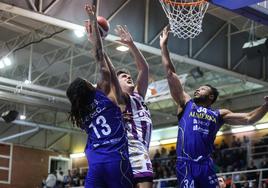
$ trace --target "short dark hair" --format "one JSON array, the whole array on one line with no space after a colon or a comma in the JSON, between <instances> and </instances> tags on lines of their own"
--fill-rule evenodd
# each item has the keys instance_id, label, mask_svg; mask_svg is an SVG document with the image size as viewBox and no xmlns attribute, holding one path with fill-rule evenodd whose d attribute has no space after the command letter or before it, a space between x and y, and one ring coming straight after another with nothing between
<instances>
[{"instance_id":1,"label":"short dark hair","mask_svg":"<svg viewBox=\"0 0 268 188\"><path fill-rule=\"evenodd\" d=\"M211 93L214 97L212 101L212 104L216 101L219 95L219 91L214 87L209 84L204 85L208 87L211 89Z\"/></svg>"},{"instance_id":2,"label":"short dark hair","mask_svg":"<svg viewBox=\"0 0 268 188\"><path fill-rule=\"evenodd\" d=\"M126 74L130 75L130 71L128 69L122 68L124 69L119 69L116 71L116 75L119 76L121 74Z\"/></svg>"}]
</instances>

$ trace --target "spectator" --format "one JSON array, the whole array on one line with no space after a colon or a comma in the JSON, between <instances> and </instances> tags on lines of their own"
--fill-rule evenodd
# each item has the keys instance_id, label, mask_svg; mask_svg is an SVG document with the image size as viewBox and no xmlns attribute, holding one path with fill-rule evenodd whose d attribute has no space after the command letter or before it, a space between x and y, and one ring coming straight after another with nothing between
<instances>
[{"instance_id":1,"label":"spectator","mask_svg":"<svg viewBox=\"0 0 268 188\"><path fill-rule=\"evenodd\" d=\"M46 180L46 188L54 188L56 186L57 176L56 178L56 173L54 170L54 172L49 174Z\"/></svg>"},{"instance_id":2,"label":"spectator","mask_svg":"<svg viewBox=\"0 0 268 188\"><path fill-rule=\"evenodd\" d=\"M156 149L156 152L154 156L154 159L156 159L160 158L160 153L158 149Z\"/></svg>"},{"instance_id":3,"label":"spectator","mask_svg":"<svg viewBox=\"0 0 268 188\"><path fill-rule=\"evenodd\" d=\"M258 180L257 173L255 172L251 172L247 174L247 180L254 180L256 181L256 185L258 185ZM247 169L248 170L254 170L258 168L255 166L253 159L250 163L250 164ZM249 187L252 187L253 183L252 181L249 181Z\"/></svg>"},{"instance_id":4,"label":"spectator","mask_svg":"<svg viewBox=\"0 0 268 188\"><path fill-rule=\"evenodd\" d=\"M57 173L57 188L64 188L64 179L63 172L60 168L59 171Z\"/></svg>"},{"instance_id":5,"label":"spectator","mask_svg":"<svg viewBox=\"0 0 268 188\"><path fill-rule=\"evenodd\" d=\"M219 176L218 179L219 184L219 188L226 188L225 177L223 176Z\"/></svg>"},{"instance_id":6,"label":"spectator","mask_svg":"<svg viewBox=\"0 0 268 188\"><path fill-rule=\"evenodd\" d=\"M228 144L226 143L224 139L223 139L220 145L220 148L221 150L229 148Z\"/></svg>"},{"instance_id":7,"label":"spectator","mask_svg":"<svg viewBox=\"0 0 268 188\"><path fill-rule=\"evenodd\" d=\"M236 145L236 136L232 136L232 140L231 147L236 147L237 143Z\"/></svg>"},{"instance_id":8,"label":"spectator","mask_svg":"<svg viewBox=\"0 0 268 188\"><path fill-rule=\"evenodd\" d=\"M168 157L167 151L166 148L162 147L161 150L161 155L160 153L161 157L161 158L165 158Z\"/></svg>"},{"instance_id":9,"label":"spectator","mask_svg":"<svg viewBox=\"0 0 268 188\"><path fill-rule=\"evenodd\" d=\"M78 169L73 171L72 180L72 186L80 186L80 177L79 168L76 168Z\"/></svg>"},{"instance_id":10,"label":"spectator","mask_svg":"<svg viewBox=\"0 0 268 188\"><path fill-rule=\"evenodd\" d=\"M236 143L236 147L240 147L242 144L239 137L238 139L237 137Z\"/></svg>"},{"instance_id":11,"label":"spectator","mask_svg":"<svg viewBox=\"0 0 268 188\"><path fill-rule=\"evenodd\" d=\"M244 136L243 137L243 141L242 146L245 146L246 147L249 142L249 141L248 137Z\"/></svg>"},{"instance_id":12,"label":"spectator","mask_svg":"<svg viewBox=\"0 0 268 188\"><path fill-rule=\"evenodd\" d=\"M176 156L176 151L174 146L172 146L170 151L169 154L170 157Z\"/></svg>"},{"instance_id":13,"label":"spectator","mask_svg":"<svg viewBox=\"0 0 268 188\"><path fill-rule=\"evenodd\" d=\"M268 168L268 162L267 158L264 157L261 162L260 167L262 169ZM268 171L266 170L267 171L263 171L263 178L266 179L268 178Z\"/></svg>"}]
</instances>

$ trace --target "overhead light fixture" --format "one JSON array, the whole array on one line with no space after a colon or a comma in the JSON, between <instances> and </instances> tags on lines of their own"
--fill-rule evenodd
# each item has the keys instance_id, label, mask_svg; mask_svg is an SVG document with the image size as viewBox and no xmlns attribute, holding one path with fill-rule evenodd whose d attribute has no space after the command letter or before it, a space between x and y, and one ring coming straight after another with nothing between
<instances>
[{"instance_id":1,"label":"overhead light fixture","mask_svg":"<svg viewBox=\"0 0 268 188\"><path fill-rule=\"evenodd\" d=\"M28 85L29 84L31 84L31 81L27 79L23 82Z\"/></svg>"},{"instance_id":2,"label":"overhead light fixture","mask_svg":"<svg viewBox=\"0 0 268 188\"><path fill-rule=\"evenodd\" d=\"M26 118L26 105L23 105L23 112L20 116L21 121L22 120L25 120Z\"/></svg>"},{"instance_id":3,"label":"overhead light fixture","mask_svg":"<svg viewBox=\"0 0 268 188\"><path fill-rule=\"evenodd\" d=\"M244 54L246 54L249 59L253 59L262 56L267 56L268 52L268 38L264 38L257 40L248 42L244 44L242 50Z\"/></svg>"},{"instance_id":4,"label":"overhead light fixture","mask_svg":"<svg viewBox=\"0 0 268 188\"><path fill-rule=\"evenodd\" d=\"M70 158L80 158L85 157L85 153L77 153L73 154L70 154Z\"/></svg>"},{"instance_id":5,"label":"overhead light fixture","mask_svg":"<svg viewBox=\"0 0 268 188\"><path fill-rule=\"evenodd\" d=\"M260 124L256 125L256 129L267 129L268 127L268 123L263 123L265 124Z\"/></svg>"},{"instance_id":6,"label":"overhead light fixture","mask_svg":"<svg viewBox=\"0 0 268 188\"><path fill-rule=\"evenodd\" d=\"M0 69L3 69L5 66L3 60L0 60Z\"/></svg>"},{"instance_id":7,"label":"overhead light fixture","mask_svg":"<svg viewBox=\"0 0 268 188\"><path fill-rule=\"evenodd\" d=\"M10 58L6 57L3 59L4 66L5 65L6 66L10 66L12 64Z\"/></svg>"},{"instance_id":8,"label":"overhead light fixture","mask_svg":"<svg viewBox=\"0 0 268 188\"><path fill-rule=\"evenodd\" d=\"M232 128L231 131L233 133L237 133L251 131L255 130L255 127L253 126L243 126L245 127L236 128Z\"/></svg>"},{"instance_id":9,"label":"overhead light fixture","mask_svg":"<svg viewBox=\"0 0 268 188\"><path fill-rule=\"evenodd\" d=\"M125 52L129 50L129 48L125 46L121 45L121 46L116 47L116 50L123 52Z\"/></svg>"},{"instance_id":10,"label":"overhead light fixture","mask_svg":"<svg viewBox=\"0 0 268 188\"><path fill-rule=\"evenodd\" d=\"M178 126L171 126L173 127L162 128L153 130L153 133L155 133L164 131L169 130L174 131L178 131Z\"/></svg>"},{"instance_id":11,"label":"overhead light fixture","mask_svg":"<svg viewBox=\"0 0 268 188\"><path fill-rule=\"evenodd\" d=\"M82 38L85 34L85 32L80 30L74 30L74 34L79 38Z\"/></svg>"},{"instance_id":12,"label":"overhead light fixture","mask_svg":"<svg viewBox=\"0 0 268 188\"><path fill-rule=\"evenodd\" d=\"M26 115L20 115L20 120L25 120L26 119Z\"/></svg>"},{"instance_id":13,"label":"overhead light fixture","mask_svg":"<svg viewBox=\"0 0 268 188\"><path fill-rule=\"evenodd\" d=\"M172 139L168 139L160 140L160 144L163 145L176 143L177 142L177 138L170 138Z\"/></svg>"},{"instance_id":14,"label":"overhead light fixture","mask_svg":"<svg viewBox=\"0 0 268 188\"><path fill-rule=\"evenodd\" d=\"M7 124L8 123L9 123L15 120L17 117L19 113L18 111L14 110L8 110L6 111L1 114L1 116Z\"/></svg>"},{"instance_id":15,"label":"overhead light fixture","mask_svg":"<svg viewBox=\"0 0 268 188\"><path fill-rule=\"evenodd\" d=\"M159 146L160 144L160 142L158 141L151 141L150 144L151 147L155 146Z\"/></svg>"}]
</instances>

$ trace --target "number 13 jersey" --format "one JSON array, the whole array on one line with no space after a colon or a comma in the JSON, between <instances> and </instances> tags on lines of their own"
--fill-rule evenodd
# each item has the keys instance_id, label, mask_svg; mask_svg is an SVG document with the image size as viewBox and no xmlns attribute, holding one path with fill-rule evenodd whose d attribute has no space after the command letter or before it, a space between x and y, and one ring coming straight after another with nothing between
<instances>
[{"instance_id":1,"label":"number 13 jersey","mask_svg":"<svg viewBox=\"0 0 268 188\"><path fill-rule=\"evenodd\" d=\"M119 107L112 102L105 94L97 90L95 96L94 102L87 104L92 106L94 111L85 116L83 120L84 128L88 135L87 144L85 150L86 155L88 160L90 164L109 162L116 161L124 159L128 159L128 146L126 131L123 121L122 115Z\"/></svg>"}]
</instances>

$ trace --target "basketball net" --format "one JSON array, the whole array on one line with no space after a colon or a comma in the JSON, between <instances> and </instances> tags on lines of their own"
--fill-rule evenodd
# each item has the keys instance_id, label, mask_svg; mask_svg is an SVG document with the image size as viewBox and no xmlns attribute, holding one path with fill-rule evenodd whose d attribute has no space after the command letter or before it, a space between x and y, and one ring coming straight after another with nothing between
<instances>
[{"instance_id":1,"label":"basketball net","mask_svg":"<svg viewBox=\"0 0 268 188\"><path fill-rule=\"evenodd\" d=\"M206 0L159 0L165 12L165 13L169 20L170 28L172 33L179 38L187 39L188 38L193 38L200 34L201 31L202 33L202 22L205 14L208 8L209 4Z\"/></svg>"}]
</instances>

